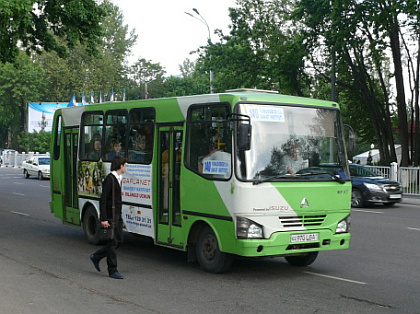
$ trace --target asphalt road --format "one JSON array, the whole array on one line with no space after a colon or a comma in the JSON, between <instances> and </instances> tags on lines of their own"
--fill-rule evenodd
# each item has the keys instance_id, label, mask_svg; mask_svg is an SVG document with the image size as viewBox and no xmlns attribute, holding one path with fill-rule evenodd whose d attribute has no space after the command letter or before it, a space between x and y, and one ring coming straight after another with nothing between
<instances>
[{"instance_id":1,"label":"asphalt road","mask_svg":"<svg viewBox=\"0 0 420 314\"><path fill-rule=\"evenodd\" d=\"M101 265L104 270L100 273L95 270L88 257L97 248L86 243L82 229L64 225L49 212L49 180L41 181L34 178L25 180L20 169L0 168L0 313L241 313L420 313L419 291L420 287L420 201L416 199L405 199L403 203L390 208L381 206L352 210L352 237L351 248L347 250L320 253L319 257L310 267L298 268L289 266L283 258L251 259L239 258L234 264L231 272L221 275L204 273L197 264L188 264L184 253L155 246L147 239L127 235L126 242L118 251L119 271L126 277L123 281L108 278L105 263Z\"/></svg>"}]
</instances>

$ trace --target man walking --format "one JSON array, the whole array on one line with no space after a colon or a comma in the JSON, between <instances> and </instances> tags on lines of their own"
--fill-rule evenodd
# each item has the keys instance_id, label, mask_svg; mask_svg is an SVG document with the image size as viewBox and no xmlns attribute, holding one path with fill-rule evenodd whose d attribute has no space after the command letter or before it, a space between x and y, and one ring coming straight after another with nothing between
<instances>
[{"instance_id":1,"label":"man walking","mask_svg":"<svg viewBox=\"0 0 420 314\"><path fill-rule=\"evenodd\" d=\"M123 279L124 277L118 272L117 265L117 259L116 250L122 240L122 226L123 224L121 216L122 201L121 194L121 187L122 175L126 170L126 159L121 155L117 155L111 162L111 172L105 179L102 185L102 194L100 200L100 217L102 228L110 228L113 214L112 206L114 197L115 211L115 227L114 238L108 241L105 246L91 255L90 258L96 269L100 272L100 268L99 264L100 260L106 257L109 276L115 279Z\"/></svg>"}]
</instances>

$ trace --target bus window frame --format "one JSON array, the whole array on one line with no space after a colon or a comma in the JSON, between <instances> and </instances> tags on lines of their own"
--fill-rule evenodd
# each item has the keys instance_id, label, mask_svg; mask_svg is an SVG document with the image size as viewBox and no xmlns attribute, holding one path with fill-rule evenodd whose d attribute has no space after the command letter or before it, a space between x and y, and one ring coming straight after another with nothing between
<instances>
[{"instance_id":1,"label":"bus window frame","mask_svg":"<svg viewBox=\"0 0 420 314\"><path fill-rule=\"evenodd\" d=\"M55 160L59 160L60 158L61 151L60 149L61 145L61 141L63 126L63 118L61 113L57 115L55 119L54 136L53 158Z\"/></svg>"},{"instance_id":2,"label":"bus window frame","mask_svg":"<svg viewBox=\"0 0 420 314\"><path fill-rule=\"evenodd\" d=\"M82 113L80 124L79 148L78 151L79 161L85 161L96 162L100 160L103 156L103 149L104 145L103 141L104 135L104 123L105 115L104 111L98 110L94 110L96 111L86 111ZM101 139L101 149L100 156L99 160L92 160L87 158L83 155L81 150L82 150L83 145L88 144L84 142L85 130L85 126L95 126L93 125L98 125L102 126L101 135L100 133ZM91 114L100 114L102 115L103 121L102 125L100 124L87 124L89 125L84 124L84 118L86 115L90 115Z\"/></svg>"},{"instance_id":3,"label":"bus window frame","mask_svg":"<svg viewBox=\"0 0 420 314\"><path fill-rule=\"evenodd\" d=\"M204 103L194 104L190 105L187 112L186 124L185 145L184 143L185 150L183 163L186 168L191 171L203 178L207 180L214 181L229 181L233 174L234 170L233 145L232 141L233 137L232 128L228 127L231 141L230 145L231 149L230 153L231 157L231 162L230 173L229 177L224 178L218 177L214 177L211 175L205 174L194 168L190 166L191 162L190 154L191 154L190 144L191 142L191 134L190 125L197 123L191 120L191 115L193 110L197 108L207 108L222 107L226 108L226 123L229 124L229 117L232 113L231 103L227 102L211 102L209 103ZM212 121L206 121L206 123L212 123Z\"/></svg>"},{"instance_id":4,"label":"bus window frame","mask_svg":"<svg viewBox=\"0 0 420 314\"><path fill-rule=\"evenodd\" d=\"M110 163L111 159L107 158L107 156L110 152L108 153L106 149L107 147L107 126L125 125L125 127L124 134L120 137L122 138L121 143L125 143L121 150L120 154L125 157L126 157L127 153L127 144L128 140L127 131L129 123L128 118L128 109L113 109L105 111L104 116L104 125L102 141L102 153L103 151L102 160ZM126 118L126 123L124 124L108 124L108 116L119 112L124 113Z\"/></svg>"},{"instance_id":5,"label":"bus window frame","mask_svg":"<svg viewBox=\"0 0 420 314\"><path fill-rule=\"evenodd\" d=\"M128 127L126 133L126 142L127 140L126 148L127 154L125 155L126 157L127 162L134 164L151 164L153 159L154 151L155 147L156 127L157 124L156 119L156 108L152 107L138 107L134 108L131 108L128 112L128 121L127 123ZM135 161L131 160L128 158L129 150L129 143L130 137L129 132L132 131L133 126L141 126L143 125L151 125L152 127L151 133L153 137L151 141L152 147L147 149L150 151L150 159L147 163L147 161L140 162L142 161ZM133 124L132 121L132 114L136 111L140 111L142 110L146 111L149 110L153 113L153 122L142 122L139 124Z\"/></svg>"}]
</instances>

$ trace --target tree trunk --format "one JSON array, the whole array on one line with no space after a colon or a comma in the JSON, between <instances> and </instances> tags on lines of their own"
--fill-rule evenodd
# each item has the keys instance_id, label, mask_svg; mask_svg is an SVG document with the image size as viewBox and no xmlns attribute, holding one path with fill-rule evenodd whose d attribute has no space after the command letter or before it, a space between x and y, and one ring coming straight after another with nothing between
<instances>
[{"instance_id":1,"label":"tree trunk","mask_svg":"<svg viewBox=\"0 0 420 314\"><path fill-rule=\"evenodd\" d=\"M407 114L405 97L404 84L401 56L399 34L399 29L398 25L394 23L389 30L390 42L394 67L395 80L397 95L397 107L398 111L399 131L399 139L401 146L401 150L402 154L401 159L401 166L405 167L410 165L409 146L409 138Z\"/></svg>"}]
</instances>

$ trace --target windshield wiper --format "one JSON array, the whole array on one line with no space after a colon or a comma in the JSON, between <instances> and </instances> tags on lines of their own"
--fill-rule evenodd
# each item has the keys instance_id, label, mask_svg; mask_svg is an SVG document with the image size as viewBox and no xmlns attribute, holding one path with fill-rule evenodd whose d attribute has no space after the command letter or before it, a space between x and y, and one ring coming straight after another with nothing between
<instances>
[{"instance_id":1,"label":"windshield wiper","mask_svg":"<svg viewBox=\"0 0 420 314\"><path fill-rule=\"evenodd\" d=\"M261 183L267 182L271 182L272 180L284 178L290 178L294 177L290 174L283 174L279 175L273 176L263 179L261 179L255 180L253 181L253 185L257 185Z\"/></svg>"},{"instance_id":2,"label":"windshield wiper","mask_svg":"<svg viewBox=\"0 0 420 314\"><path fill-rule=\"evenodd\" d=\"M340 183L340 184L344 184L346 181L342 179L340 175L336 174L337 175L333 175L329 172L307 172L305 173L298 173L294 175L290 174L284 174L278 175L263 179L261 179L253 181L253 185L257 185L261 183L268 182L278 179L289 178L287 179L296 178L309 176L316 175L323 175L327 174L328 175L334 180Z\"/></svg>"}]
</instances>

